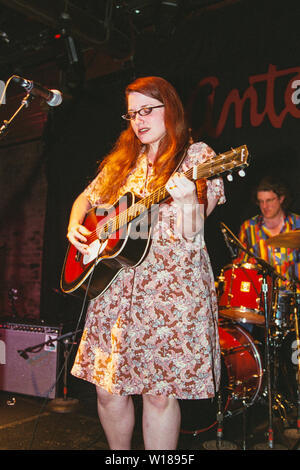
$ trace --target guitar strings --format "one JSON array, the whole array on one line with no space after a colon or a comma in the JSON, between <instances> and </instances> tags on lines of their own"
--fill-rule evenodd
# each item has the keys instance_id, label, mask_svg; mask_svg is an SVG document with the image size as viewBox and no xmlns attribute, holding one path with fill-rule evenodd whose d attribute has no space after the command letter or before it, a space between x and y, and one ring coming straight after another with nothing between
<instances>
[{"instance_id":1,"label":"guitar strings","mask_svg":"<svg viewBox=\"0 0 300 470\"><path fill-rule=\"evenodd\" d=\"M103 239L103 235L107 236L117 231L139 215L140 215L155 202L159 202L168 197L169 194L165 186L162 186L146 197L138 201L128 208L110 219L110 220L100 227L98 227L94 230L86 237L88 242L91 243L96 240ZM213 175L217 174L213 171L216 167L220 170L220 164L219 160L223 158L223 166L222 170L225 171L226 158L236 152L233 150L218 155L217 158L211 159L197 166L196 179L200 179L202 175L206 174L206 178ZM194 168L192 167L183 174L192 181ZM209 170L209 174L207 177L207 170ZM227 163L233 162L230 159Z\"/></svg>"},{"instance_id":2,"label":"guitar strings","mask_svg":"<svg viewBox=\"0 0 300 470\"><path fill-rule=\"evenodd\" d=\"M111 233L110 229L112 229L115 225L115 229L112 231L117 231L121 227L127 224L131 220L145 211L140 212L139 208L145 209L155 201L159 202L161 200L165 198L169 194L164 186L154 191L151 195L147 196L141 200L131 206L111 219L99 228L91 232L87 239L90 243L100 238L101 239L104 234L107 235ZM201 165L201 169L199 169L200 164L197 167L197 179L202 176L199 173L204 173L204 171L208 166L211 170L219 163L214 160L210 160ZM193 168L191 168L184 173L187 178L192 179L193 173ZM220 155L220 157L224 155Z\"/></svg>"}]
</instances>

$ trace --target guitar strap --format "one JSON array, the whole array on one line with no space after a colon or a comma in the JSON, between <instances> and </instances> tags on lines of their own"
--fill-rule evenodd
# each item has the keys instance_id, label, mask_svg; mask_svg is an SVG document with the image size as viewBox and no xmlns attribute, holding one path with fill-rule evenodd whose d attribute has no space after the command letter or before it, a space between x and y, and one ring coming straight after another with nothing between
<instances>
[{"instance_id":1,"label":"guitar strap","mask_svg":"<svg viewBox=\"0 0 300 470\"><path fill-rule=\"evenodd\" d=\"M173 174L177 172L184 160L187 154L188 149L190 145L190 143L187 143L179 153L181 153L180 159L179 162L176 167L171 176L173 176Z\"/></svg>"}]
</instances>

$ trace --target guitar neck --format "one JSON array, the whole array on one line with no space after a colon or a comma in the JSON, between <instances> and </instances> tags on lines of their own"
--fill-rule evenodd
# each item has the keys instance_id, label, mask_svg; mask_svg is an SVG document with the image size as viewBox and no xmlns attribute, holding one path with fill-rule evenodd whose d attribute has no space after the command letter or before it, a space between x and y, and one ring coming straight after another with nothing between
<instances>
[{"instance_id":1,"label":"guitar neck","mask_svg":"<svg viewBox=\"0 0 300 470\"><path fill-rule=\"evenodd\" d=\"M195 166L191 168L184 173L185 177L192 181L196 181L200 179L206 179L217 176L237 168L243 168L248 166L248 151L245 145L219 155ZM103 226L103 232L110 233L119 229L135 219L139 216L149 211L153 205L156 205L169 198L170 196L165 186L162 186L149 195L135 203L127 209L114 217Z\"/></svg>"}]
</instances>

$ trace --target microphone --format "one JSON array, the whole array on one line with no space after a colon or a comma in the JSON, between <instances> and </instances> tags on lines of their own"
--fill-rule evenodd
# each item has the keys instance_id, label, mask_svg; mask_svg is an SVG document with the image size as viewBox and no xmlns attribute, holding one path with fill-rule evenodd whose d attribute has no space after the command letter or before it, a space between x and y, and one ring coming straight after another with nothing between
<instances>
[{"instance_id":1,"label":"microphone","mask_svg":"<svg viewBox=\"0 0 300 470\"><path fill-rule=\"evenodd\" d=\"M230 253L232 258L236 258L237 254L234 250L231 243L230 242L228 238L228 236L225 228L221 228L222 234L223 234L226 245Z\"/></svg>"},{"instance_id":2,"label":"microphone","mask_svg":"<svg viewBox=\"0 0 300 470\"><path fill-rule=\"evenodd\" d=\"M27 354L26 350L19 350L17 351L18 353L23 359L28 360L29 358L28 354Z\"/></svg>"},{"instance_id":3,"label":"microphone","mask_svg":"<svg viewBox=\"0 0 300 470\"><path fill-rule=\"evenodd\" d=\"M29 93L34 96L38 96L44 99L49 106L57 106L61 104L62 100L62 94L60 91L53 89L50 90L35 82L18 76L13 76L13 80L22 86Z\"/></svg>"}]
</instances>

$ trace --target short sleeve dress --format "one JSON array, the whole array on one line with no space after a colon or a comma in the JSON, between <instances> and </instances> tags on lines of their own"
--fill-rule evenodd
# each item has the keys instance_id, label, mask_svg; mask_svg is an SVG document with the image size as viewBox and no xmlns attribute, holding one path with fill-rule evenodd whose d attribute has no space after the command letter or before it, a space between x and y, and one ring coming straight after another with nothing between
<instances>
[{"instance_id":1,"label":"short sleeve dress","mask_svg":"<svg viewBox=\"0 0 300 470\"><path fill-rule=\"evenodd\" d=\"M221 361L218 328L218 308L214 280L209 257L202 234L198 233L193 240L188 240L175 230L176 205L171 201L159 205L159 216L153 229L150 250L140 265L122 270L104 293L91 301L88 307L85 326L72 370L74 376L88 381L114 394L129 395L152 394L184 399L198 399L214 397L219 385ZM145 155L141 155L121 191L120 196L129 190L141 197L150 194L148 187L153 175ZM190 146L179 171L186 171L195 164L201 163L215 155L211 148L199 141ZM223 183L221 177L207 181L207 198L216 198L220 204L225 202ZM101 203L101 172L86 189L86 194L93 206Z\"/></svg>"}]
</instances>

